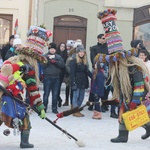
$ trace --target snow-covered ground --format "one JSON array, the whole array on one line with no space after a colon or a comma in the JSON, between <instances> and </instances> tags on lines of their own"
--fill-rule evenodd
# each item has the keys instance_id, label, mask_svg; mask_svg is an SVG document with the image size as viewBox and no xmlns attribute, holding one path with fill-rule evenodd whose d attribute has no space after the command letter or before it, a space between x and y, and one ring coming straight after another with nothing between
<instances>
[{"instance_id":1,"label":"snow-covered ground","mask_svg":"<svg viewBox=\"0 0 150 150\"><path fill-rule=\"evenodd\" d=\"M30 142L34 144L34 150L75 150L79 149L86 150L119 150L124 149L131 150L135 149L136 150L150 150L150 138L146 140L141 140L141 136L146 132L143 128L139 128L131 132L130 131L128 143L111 143L109 139L116 137L118 134L118 123L117 119L110 118L110 112L102 113L102 120L96 120L92 119L93 113L85 107L82 113L86 116L79 118L75 117L71 115L72 116L65 117L57 121L57 125L59 126L75 137L77 139L82 141L86 145L83 147L78 147L74 139L70 139L58 129L45 120L40 119L36 113L32 113L31 117L32 129L31 128ZM8 128L3 124L0 128L0 150L19 150L20 137L19 135L13 136L13 130L10 128L11 132L9 136L3 136L3 130ZM56 119L56 115L51 112L51 102L50 100L48 111L46 115L49 119L53 121ZM57 108L59 112L66 110L70 108L70 106L62 106L61 108ZM63 100L65 99L64 90L62 88L61 96ZM88 97L88 93L86 91L84 105ZM40 88L41 96L42 94L42 85ZM51 100L51 95L50 98Z\"/></svg>"}]
</instances>

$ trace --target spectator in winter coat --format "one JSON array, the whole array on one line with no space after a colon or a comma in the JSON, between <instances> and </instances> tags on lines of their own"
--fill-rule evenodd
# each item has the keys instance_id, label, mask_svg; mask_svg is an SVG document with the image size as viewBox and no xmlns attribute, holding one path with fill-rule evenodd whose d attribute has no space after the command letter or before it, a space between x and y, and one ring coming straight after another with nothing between
<instances>
[{"instance_id":1,"label":"spectator in winter coat","mask_svg":"<svg viewBox=\"0 0 150 150\"><path fill-rule=\"evenodd\" d=\"M73 92L73 98L72 102L73 108L75 107L79 107L81 106L84 99L85 89L87 89L89 86L88 76L90 76L91 75L88 69L87 60L87 58L85 50L83 46L84 45L78 45L76 49L76 59L75 59L70 62L70 70L71 84ZM76 113L74 113L73 116L80 117L85 116L79 112Z\"/></svg>"},{"instance_id":2,"label":"spectator in winter coat","mask_svg":"<svg viewBox=\"0 0 150 150\"><path fill-rule=\"evenodd\" d=\"M92 118L95 119L101 119L101 108L99 102L100 97L104 96L104 83L105 79L104 72L104 63L96 63L95 66L93 73L91 87L91 91L90 91L93 96L93 102L95 103L94 106L94 113Z\"/></svg>"},{"instance_id":3,"label":"spectator in winter coat","mask_svg":"<svg viewBox=\"0 0 150 150\"><path fill-rule=\"evenodd\" d=\"M132 48L134 48L138 49L138 56L141 50L146 50L147 52L147 59L150 60L150 54L145 47L142 40L132 40L130 44Z\"/></svg>"},{"instance_id":4,"label":"spectator in winter coat","mask_svg":"<svg viewBox=\"0 0 150 150\"><path fill-rule=\"evenodd\" d=\"M99 34L97 37L98 43L97 41L97 45L92 46L90 49L90 56L92 65L94 68L94 60L95 56L99 53L106 54L108 54L108 50L106 40L104 34Z\"/></svg>"},{"instance_id":5,"label":"spectator in winter coat","mask_svg":"<svg viewBox=\"0 0 150 150\"><path fill-rule=\"evenodd\" d=\"M13 46L8 50L5 56L5 60L6 60L11 57L17 55L15 52L15 50L21 49L22 47L22 42L20 38L19 39L19 35L15 35L14 37L15 37L13 42Z\"/></svg>"},{"instance_id":6,"label":"spectator in winter coat","mask_svg":"<svg viewBox=\"0 0 150 150\"><path fill-rule=\"evenodd\" d=\"M57 54L59 54L62 58L64 62L65 64L68 56L67 52L66 45L65 43L61 42L58 47L57 50ZM62 100L60 96L61 88L61 86L63 82L66 71L64 67L61 71L60 78L60 85L59 96L58 103L58 107L61 107L62 103L61 105L62 101Z\"/></svg>"},{"instance_id":7,"label":"spectator in winter coat","mask_svg":"<svg viewBox=\"0 0 150 150\"><path fill-rule=\"evenodd\" d=\"M11 35L9 38L9 43L4 46L1 51L1 55L4 62L5 60L5 56L8 50L13 46L14 36L15 35Z\"/></svg>"},{"instance_id":8,"label":"spectator in winter coat","mask_svg":"<svg viewBox=\"0 0 150 150\"><path fill-rule=\"evenodd\" d=\"M68 106L69 104L69 96L70 94L70 99L71 109L72 107L73 92L72 89L69 87L71 87L70 78L70 62L75 59L76 55L76 48L73 48L69 51L68 56L68 57L66 61L65 68L66 72L65 76L64 81L66 85L65 94L66 95L65 102L63 105L64 106Z\"/></svg>"},{"instance_id":9,"label":"spectator in winter coat","mask_svg":"<svg viewBox=\"0 0 150 150\"><path fill-rule=\"evenodd\" d=\"M43 99L43 103L45 107L45 111L47 111L48 105L48 100L51 89L52 91L52 112L56 114L58 113L57 108L57 103L59 94L60 86L60 79L61 69L65 67L65 64L61 56L57 54L56 53L56 44L54 43L50 43L50 47L49 52L44 55L47 58L48 62L47 64L43 65L43 71L44 77L43 84L44 90Z\"/></svg>"}]
</instances>

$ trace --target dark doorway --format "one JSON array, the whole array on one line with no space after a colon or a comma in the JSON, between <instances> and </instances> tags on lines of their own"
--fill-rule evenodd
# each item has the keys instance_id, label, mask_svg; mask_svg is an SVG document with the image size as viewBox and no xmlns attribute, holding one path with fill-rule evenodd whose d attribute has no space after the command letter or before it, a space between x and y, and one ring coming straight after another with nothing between
<instances>
[{"instance_id":1,"label":"dark doorway","mask_svg":"<svg viewBox=\"0 0 150 150\"><path fill-rule=\"evenodd\" d=\"M53 40L57 45L62 42L67 42L67 40L74 40L81 39L83 44L84 44L85 47L86 45L86 33L87 23L87 19L81 17L75 16L58 16L60 17L55 17L54 20L54 33Z\"/></svg>"}]
</instances>

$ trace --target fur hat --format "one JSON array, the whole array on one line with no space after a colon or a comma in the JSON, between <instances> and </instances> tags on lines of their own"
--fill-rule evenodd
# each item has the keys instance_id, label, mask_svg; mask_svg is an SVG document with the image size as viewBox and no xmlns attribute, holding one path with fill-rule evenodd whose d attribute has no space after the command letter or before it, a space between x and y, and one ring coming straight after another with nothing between
<instances>
[{"instance_id":1,"label":"fur hat","mask_svg":"<svg viewBox=\"0 0 150 150\"><path fill-rule=\"evenodd\" d=\"M76 48L76 53L78 53L82 51L85 51L85 49L83 45L79 44L78 44Z\"/></svg>"},{"instance_id":2,"label":"fur hat","mask_svg":"<svg viewBox=\"0 0 150 150\"><path fill-rule=\"evenodd\" d=\"M16 53L30 56L31 57L38 60L38 61L42 63L46 63L47 61L47 59L43 56L43 52L45 45L46 47L46 43L49 39L49 38L52 34L53 33L49 30L47 30L43 28L36 26L31 26L28 32L27 33L27 39L25 43L25 47L24 47L20 50L16 50Z\"/></svg>"},{"instance_id":3,"label":"fur hat","mask_svg":"<svg viewBox=\"0 0 150 150\"><path fill-rule=\"evenodd\" d=\"M20 38L19 39L19 35L15 34L17 35L14 35L13 47L14 46L18 44L22 45L22 42Z\"/></svg>"},{"instance_id":4,"label":"fur hat","mask_svg":"<svg viewBox=\"0 0 150 150\"><path fill-rule=\"evenodd\" d=\"M71 47L73 47L75 42L72 40L67 40L66 46Z\"/></svg>"},{"instance_id":5,"label":"fur hat","mask_svg":"<svg viewBox=\"0 0 150 150\"><path fill-rule=\"evenodd\" d=\"M108 49L108 51L109 55L101 54L97 54L96 58L96 61L103 62L109 62L113 61L115 62L126 57L126 56L137 55L137 50L133 49L131 51L125 52L123 46L122 41L122 37L121 39L120 34L116 25L115 20L117 20L116 13L118 12L114 9L108 9L101 12L98 12L97 17L100 19L105 31L105 37L107 41Z\"/></svg>"},{"instance_id":6,"label":"fur hat","mask_svg":"<svg viewBox=\"0 0 150 150\"><path fill-rule=\"evenodd\" d=\"M82 40L80 39L76 39L78 40L74 41L74 46L72 47L76 48L78 44L79 45L82 45Z\"/></svg>"}]
</instances>

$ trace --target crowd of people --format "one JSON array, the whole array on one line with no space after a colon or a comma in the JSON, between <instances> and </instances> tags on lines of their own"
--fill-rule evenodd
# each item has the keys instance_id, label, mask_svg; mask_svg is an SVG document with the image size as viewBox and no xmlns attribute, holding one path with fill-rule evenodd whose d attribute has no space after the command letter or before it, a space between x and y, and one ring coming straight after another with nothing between
<instances>
[{"instance_id":1,"label":"crowd of people","mask_svg":"<svg viewBox=\"0 0 150 150\"><path fill-rule=\"evenodd\" d=\"M114 118L118 118L119 105L113 105L109 106L104 103L105 100L111 99L109 96L110 92L113 93L113 87L110 83L108 71L108 63L100 63L98 64L95 60L95 56L99 53L108 55L108 48L105 36L104 34L99 34L97 37L97 44L90 47L90 62L88 62L87 51L84 47L81 40L79 39L75 41L69 39L66 43L62 41L57 47L56 43L52 42L48 45L48 52L44 54L44 57L49 58L47 64L38 64L39 72L39 78L43 85L43 92L44 90L43 99L43 103L45 107L45 110L47 113L48 105L50 102L52 107L52 112L56 114L58 113L58 107L70 105L70 108L79 107L81 106L84 99L85 89L90 89L89 96L89 101L93 102L93 104L87 108L89 111L93 111L93 119L102 119L102 113L104 113L110 109L110 117ZM18 35L11 35L8 42L1 50L1 64L8 59L16 55L15 50L22 48L22 42ZM139 49L138 57L142 59L150 70L149 65L149 53L144 46L142 40L132 40L131 43L131 47ZM61 88L63 81L65 84L65 101L61 97ZM72 116L81 117L85 115L80 112L76 112ZM92 69L89 69L89 63L91 63ZM51 99L50 96L50 91L51 93Z\"/></svg>"},{"instance_id":2,"label":"crowd of people","mask_svg":"<svg viewBox=\"0 0 150 150\"><path fill-rule=\"evenodd\" d=\"M119 135L115 138L110 139L114 143L127 142L129 132L122 117L122 114L135 109L145 101L147 95L150 90L149 78L150 76L150 55L144 46L142 40L131 40L131 49L127 51L123 49L122 41L114 20L116 20L116 10L110 9L98 13L98 17L102 22L106 34L99 34L97 37L97 44L86 49L85 46L80 39L74 40L69 40L65 42L57 43L52 42L48 44L49 38L52 34L52 32L44 28L36 26L31 26L27 34L27 39L24 46L19 36L17 35L11 35L8 43L1 50L1 60L0 87L11 94L11 96L5 93L1 93L1 97L2 105L0 105L1 112L0 115L0 125L3 123L9 127L16 129L21 132L20 148L32 148L35 146L29 143L29 137L31 126L29 114L24 105L23 106L15 101L14 100L14 96L23 101L25 96L26 103L29 103L32 108L35 107L39 114L40 118L45 119L49 104L51 104L51 111L58 116L63 117L59 115L59 107L64 107L70 105L70 110L78 110L73 112L73 117L84 117L84 114L79 109L83 104L86 89L90 89L88 101L91 103L87 110L94 112L92 118L98 120L102 119L102 113L104 113L110 109L110 117L114 118L118 118L119 126ZM140 138L147 139L150 135L150 122L148 122L142 126L147 132ZM61 99L61 88L63 81L65 84L65 99ZM38 86L40 81L43 85L43 96L40 95ZM45 54L43 50L47 43L48 49ZM108 97L110 92L112 93L112 97ZM90 55L90 61L88 59L88 52ZM89 68L90 63L93 68ZM11 69L3 69L8 67Z\"/></svg>"}]
</instances>

